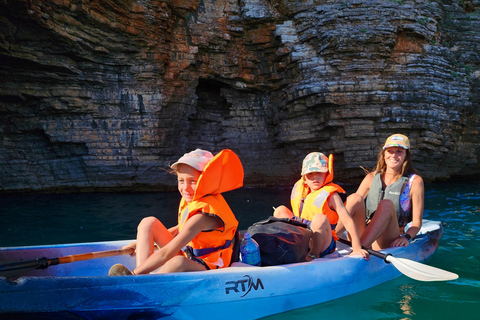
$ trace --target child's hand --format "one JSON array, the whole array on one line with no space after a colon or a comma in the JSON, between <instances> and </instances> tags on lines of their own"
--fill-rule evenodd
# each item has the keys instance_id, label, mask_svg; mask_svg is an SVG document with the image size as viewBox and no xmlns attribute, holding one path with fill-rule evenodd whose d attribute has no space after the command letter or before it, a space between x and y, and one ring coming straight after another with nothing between
<instances>
[{"instance_id":1,"label":"child's hand","mask_svg":"<svg viewBox=\"0 0 480 320\"><path fill-rule=\"evenodd\" d=\"M358 250L354 250L349 254L352 255L358 255L362 256L365 260L369 260L369 255L368 251L364 250L365 249L362 249Z\"/></svg>"},{"instance_id":2,"label":"child's hand","mask_svg":"<svg viewBox=\"0 0 480 320\"><path fill-rule=\"evenodd\" d=\"M122 249L125 249L132 248L135 250L130 254L133 258L136 254L136 242L133 242L127 245L122 247Z\"/></svg>"}]
</instances>

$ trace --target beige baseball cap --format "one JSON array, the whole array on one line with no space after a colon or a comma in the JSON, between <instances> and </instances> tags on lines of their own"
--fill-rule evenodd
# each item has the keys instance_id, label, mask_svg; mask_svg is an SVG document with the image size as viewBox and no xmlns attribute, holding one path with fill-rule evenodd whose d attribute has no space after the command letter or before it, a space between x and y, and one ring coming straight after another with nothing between
<instances>
[{"instance_id":1,"label":"beige baseball cap","mask_svg":"<svg viewBox=\"0 0 480 320\"><path fill-rule=\"evenodd\" d=\"M407 136L400 134L394 134L387 138L387 139L383 148L384 149L385 149L389 147L400 147L406 149L410 149L410 144L409 139Z\"/></svg>"}]
</instances>

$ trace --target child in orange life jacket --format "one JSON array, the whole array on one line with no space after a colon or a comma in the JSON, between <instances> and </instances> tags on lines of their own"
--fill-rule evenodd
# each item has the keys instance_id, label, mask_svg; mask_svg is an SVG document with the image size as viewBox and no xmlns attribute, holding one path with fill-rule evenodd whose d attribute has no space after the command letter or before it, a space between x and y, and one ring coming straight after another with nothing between
<instances>
[{"instance_id":1,"label":"child in orange life jacket","mask_svg":"<svg viewBox=\"0 0 480 320\"><path fill-rule=\"evenodd\" d=\"M350 234L353 250L351 254L356 255L360 255L367 260L370 258L368 252L361 247L360 240L353 220L346 209L339 193L346 193L341 187L333 183L333 155L328 158L323 154L318 152L312 152L305 157L302 167L301 178L293 187L291 197L291 204L293 212L285 206L280 206L275 209L274 216L280 218L288 218L297 220L306 223L313 232L310 242L310 252L305 260L309 261L333 252L336 247L336 241L338 238L334 230L339 218Z\"/></svg>"},{"instance_id":2,"label":"child in orange life jacket","mask_svg":"<svg viewBox=\"0 0 480 320\"><path fill-rule=\"evenodd\" d=\"M243 168L239 159L231 150L224 150L214 157L210 152L198 149L184 155L175 163L171 167L177 175L178 189L182 196L178 214L178 225L168 229L155 217L147 217L140 222L137 232L137 241L124 247L135 247L136 263L136 268L131 271L121 264L114 265L110 270L109 275L147 274L154 271L161 273L199 271L226 267L230 266L233 250L233 240L238 226L238 222L230 208L220 193L238 188L243 185ZM155 243L160 249L154 252Z\"/></svg>"}]
</instances>

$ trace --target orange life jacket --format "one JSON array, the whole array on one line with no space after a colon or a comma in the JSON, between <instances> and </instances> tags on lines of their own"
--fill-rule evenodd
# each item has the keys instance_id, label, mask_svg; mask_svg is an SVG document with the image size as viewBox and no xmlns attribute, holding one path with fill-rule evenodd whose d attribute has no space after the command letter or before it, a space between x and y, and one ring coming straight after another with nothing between
<instances>
[{"instance_id":1,"label":"orange life jacket","mask_svg":"<svg viewBox=\"0 0 480 320\"><path fill-rule=\"evenodd\" d=\"M192 201L188 203L182 198L179 208L178 223L180 232L187 220L196 214L203 214L220 218L224 226L218 229L200 232L187 246L188 250L184 250L184 254L188 256L187 252L193 253L194 256L200 258L211 269L226 267L230 266L233 250L233 240L238 226L238 222L230 208L223 197L220 193L232 190L242 186L244 174L242 165L237 155L230 150L226 149L217 154L207 165L198 180L194 196Z\"/></svg>"},{"instance_id":2,"label":"orange life jacket","mask_svg":"<svg viewBox=\"0 0 480 320\"><path fill-rule=\"evenodd\" d=\"M311 192L309 187L305 183L304 177L297 181L292 190L291 197L291 204L294 215L306 221L311 222L315 214L321 213L327 216L332 230L332 234L335 240L338 240L338 237L334 231L339 219L337 212L336 212L329 207L328 202L329 197L334 193L346 193L341 187L336 184L332 183L333 177L333 155L329 155L329 169L323 185L318 191Z\"/></svg>"}]
</instances>

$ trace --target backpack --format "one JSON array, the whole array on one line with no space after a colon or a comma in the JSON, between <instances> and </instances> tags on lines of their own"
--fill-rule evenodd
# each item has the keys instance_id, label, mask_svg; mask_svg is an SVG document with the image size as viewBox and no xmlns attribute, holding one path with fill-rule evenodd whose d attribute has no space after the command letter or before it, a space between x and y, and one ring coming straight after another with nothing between
<instances>
[{"instance_id":1,"label":"backpack","mask_svg":"<svg viewBox=\"0 0 480 320\"><path fill-rule=\"evenodd\" d=\"M309 242L312 235L312 231L307 229L307 225L298 221L285 218L281 218L269 217L268 219L257 222L250 226L247 231L258 244L260 249L261 263L262 266L272 266L300 262L304 262L309 250Z\"/></svg>"}]
</instances>

